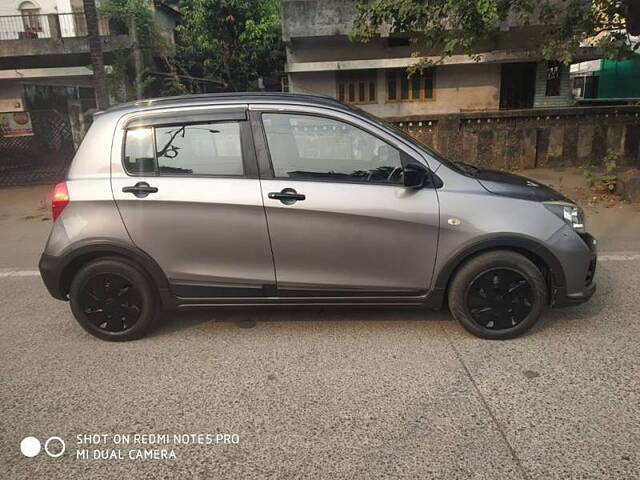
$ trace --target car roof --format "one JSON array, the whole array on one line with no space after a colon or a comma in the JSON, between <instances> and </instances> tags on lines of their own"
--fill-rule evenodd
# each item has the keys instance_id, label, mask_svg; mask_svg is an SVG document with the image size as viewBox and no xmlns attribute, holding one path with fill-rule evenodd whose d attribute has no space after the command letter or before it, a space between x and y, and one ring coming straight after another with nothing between
<instances>
[{"instance_id":1,"label":"car roof","mask_svg":"<svg viewBox=\"0 0 640 480\"><path fill-rule=\"evenodd\" d=\"M123 113L150 110L162 107L168 107L191 106L236 103L291 103L318 106L327 106L347 111L351 110L348 106L340 102L333 97L308 94L273 92L229 92L227 93L220 93L189 95L155 98L135 101L117 105L96 114L104 113L119 112Z\"/></svg>"}]
</instances>

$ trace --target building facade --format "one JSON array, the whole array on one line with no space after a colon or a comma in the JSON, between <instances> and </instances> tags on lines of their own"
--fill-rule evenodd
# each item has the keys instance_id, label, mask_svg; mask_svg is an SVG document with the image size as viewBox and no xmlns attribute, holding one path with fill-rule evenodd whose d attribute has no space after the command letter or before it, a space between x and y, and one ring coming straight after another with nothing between
<instances>
[{"instance_id":1,"label":"building facade","mask_svg":"<svg viewBox=\"0 0 640 480\"><path fill-rule=\"evenodd\" d=\"M640 60L636 59L615 60L601 59L571 65L571 77L574 96L581 100L595 100L610 101L631 99L636 100L640 99Z\"/></svg>"},{"instance_id":2,"label":"building facade","mask_svg":"<svg viewBox=\"0 0 640 480\"><path fill-rule=\"evenodd\" d=\"M92 71L87 34L87 25L82 0L0 0L0 184L25 183L36 177L43 178L50 174L54 179L72 158L74 149L79 143L91 119L91 113L95 108ZM132 48L127 25L99 16L98 29L102 42L105 64L108 71L113 61L115 51ZM162 35L171 43L179 13L159 1L148 1ZM154 58L149 54L148 68L154 71Z\"/></svg>"},{"instance_id":3,"label":"building facade","mask_svg":"<svg viewBox=\"0 0 640 480\"><path fill-rule=\"evenodd\" d=\"M348 37L355 11L351 0L282 0L283 37L286 44L288 85L290 91L328 95L359 106L376 115L388 118L399 118L419 115L534 108L544 108L570 106L574 103L567 66L556 62L547 62L532 55L536 30L535 26L523 27L505 22L495 39L478 46L477 59L459 53L443 59L434 51L428 58L436 62L434 67L424 71L422 75L407 76L406 68L417 61L412 55L408 37L381 32L381 36L366 43L352 42ZM584 49L583 56L588 57L590 49Z\"/></svg>"}]
</instances>

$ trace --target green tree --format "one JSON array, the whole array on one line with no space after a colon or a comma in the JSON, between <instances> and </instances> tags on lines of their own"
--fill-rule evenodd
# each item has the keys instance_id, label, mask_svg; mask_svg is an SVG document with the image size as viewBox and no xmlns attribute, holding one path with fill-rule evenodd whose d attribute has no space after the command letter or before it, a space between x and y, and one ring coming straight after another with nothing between
<instances>
[{"instance_id":1,"label":"green tree","mask_svg":"<svg viewBox=\"0 0 640 480\"><path fill-rule=\"evenodd\" d=\"M388 28L391 32L410 34L414 56L420 56L437 52L443 58L456 53L475 55L479 43L493 38L500 32L500 25L507 21L517 21L520 25L532 27L536 37L538 53L545 59L571 63L574 49L586 44L602 48L604 56L610 58L621 58L636 55L640 45L631 41L629 34L640 34L639 10L640 0L410 0L357 0L357 10L352 37L364 42L378 35L381 28Z\"/></svg>"},{"instance_id":2,"label":"green tree","mask_svg":"<svg viewBox=\"0 0 640 480\"><path fill-rule=\"evenodd\" d=\"M279 0L193 0L179 2L179 7L183 16L182 23L178 27L177 61L182 73L198 78L209 79L220 83L227 90L239 91L257 89L259 77L269 78L283 71L284 61L284 48L281 38L279 6Z\"/></svg>"},{"instance_id":3,"label":"green tree","mask_svg":"<svg viewBox=\"0 0 640 480\"><path fill-rule=\"evenodd\" d=\"M161 34L154 20L151 0L102 0L99 13L108 17L114 29L128 32L131 43L113 46L111 72L108 77L109 89L112 97L118 102L162 94L174 94L187 93L179 78L175 65L173 48ZM159 80L155 72L149 71L149 67L156 66L150 61L151 57L159 58L163 65L159 65L167 72ZM146 65L142 57L147 57Z\"/></svg>"}]
</instances>

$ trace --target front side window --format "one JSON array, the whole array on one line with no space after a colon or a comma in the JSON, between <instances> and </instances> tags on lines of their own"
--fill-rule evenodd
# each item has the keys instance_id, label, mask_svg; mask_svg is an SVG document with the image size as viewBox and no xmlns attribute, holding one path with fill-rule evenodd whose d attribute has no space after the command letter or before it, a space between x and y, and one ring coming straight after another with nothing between
<instances>
[{"instance_id":1,"label":"front side window","mask_svg":"<svg viewBox=\"0 0 640 480\"><path fill-rule=\"evenodd\" d=\"M401 154L399 150L376 137L350 124L323 117L294 114L276 114L264 113L262 117L275 177L280 178L309 179L325 181L399 184L403 182Z\"/></svg>"},{"instance_id":2,"label":"front side window","mask_svg":"<svg viewBox=\"0 0 640 480\"><path fill-rule=\"evenodd\" d=\"M124 164L127 173L139 175L144 174L177 175L234 176L243 175L242 153L240 135L240 127L238 122L216 122L212 123L187 124L149 128L138 128L128 130L126 138Z\"/></svg>"}]
</instances>

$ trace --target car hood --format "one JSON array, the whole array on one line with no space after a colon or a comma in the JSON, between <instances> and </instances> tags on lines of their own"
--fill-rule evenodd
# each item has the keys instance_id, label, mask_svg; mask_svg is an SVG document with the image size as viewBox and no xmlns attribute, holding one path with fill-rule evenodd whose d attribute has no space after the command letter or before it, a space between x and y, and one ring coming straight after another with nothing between
<instances>
[{"instance_id":1,"label":"car hood","mask_svg":"<svg viewBox=\"0 0 640 480\"><path fill-rule=\"evenodd\" d=\"M478 171L475 176L479 183L488 191L495 194L516 198L538 201L561 201L572 202L568 198L551 188L538 182L519 175L493 170L483 170Z\"/></svg>"}]
</instances>

